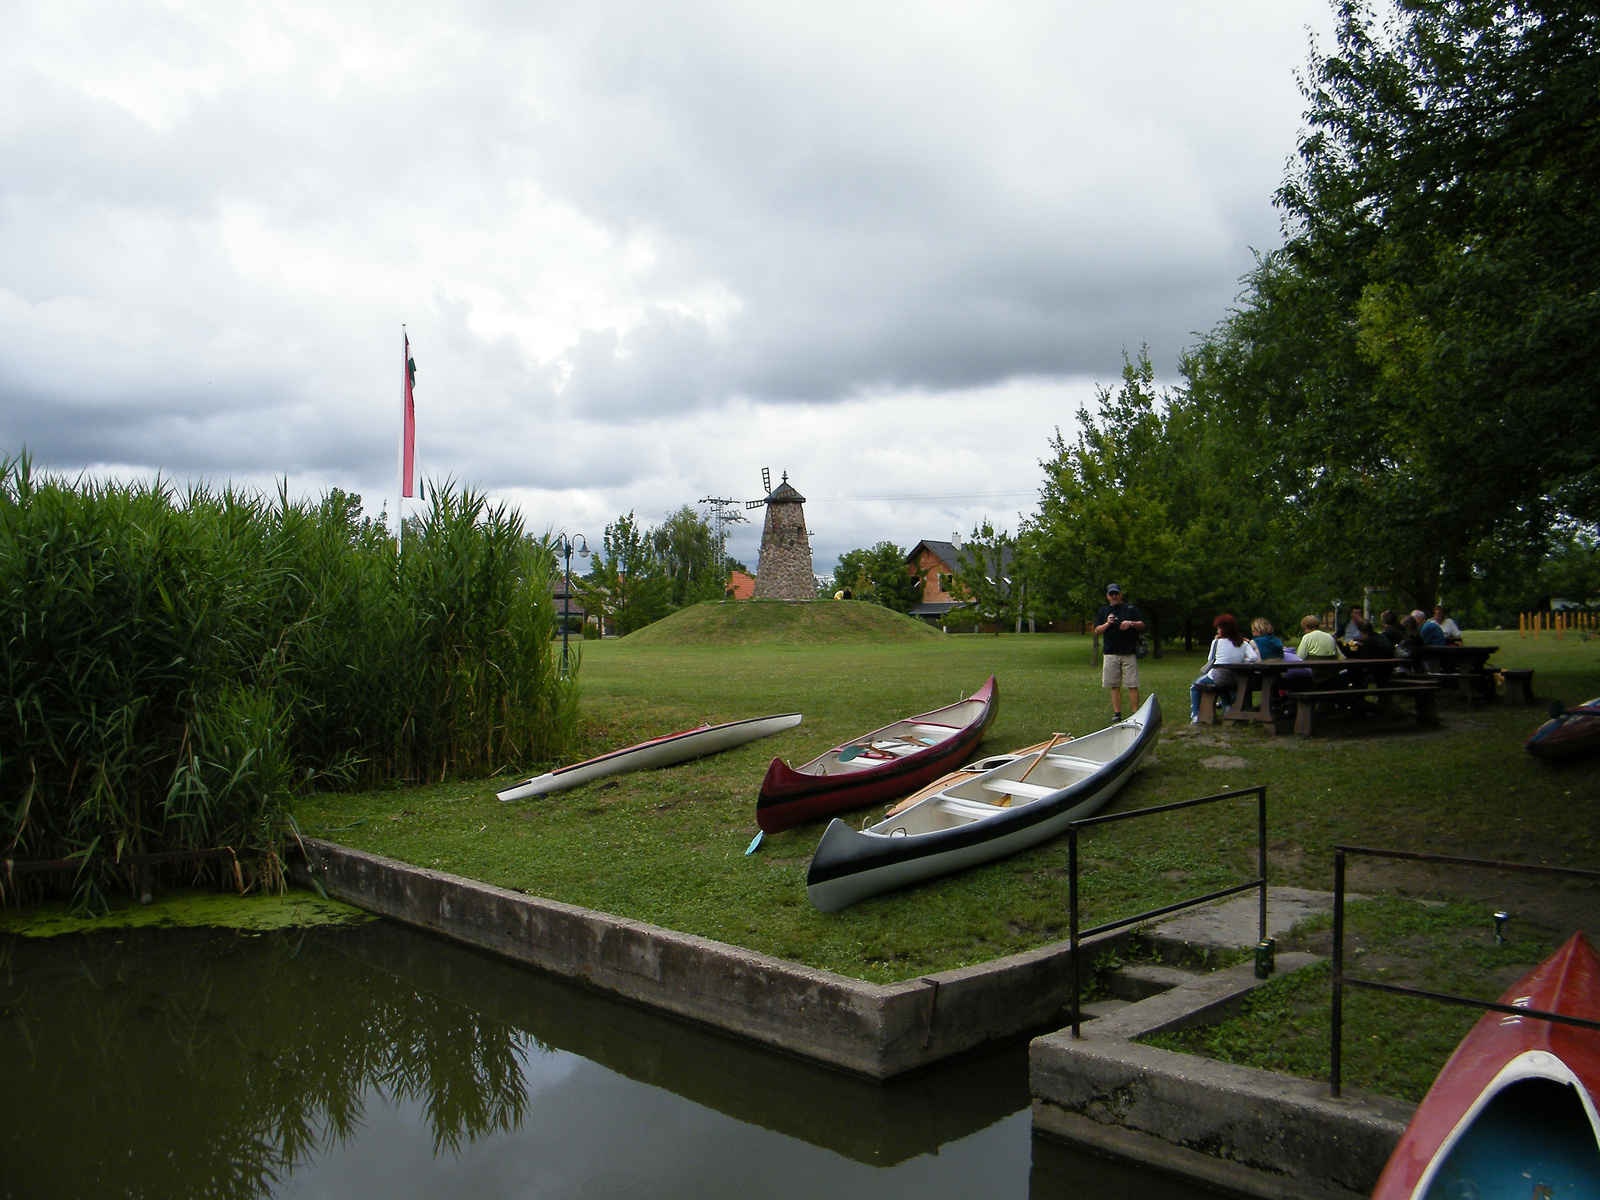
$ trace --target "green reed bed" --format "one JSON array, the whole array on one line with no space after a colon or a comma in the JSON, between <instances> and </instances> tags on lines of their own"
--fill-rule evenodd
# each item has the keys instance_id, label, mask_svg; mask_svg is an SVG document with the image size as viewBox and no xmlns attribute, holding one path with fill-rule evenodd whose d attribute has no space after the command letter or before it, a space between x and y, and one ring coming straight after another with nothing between
<instances>
[{"instance_id":1,"label":"green reed bed","mask_svg":"<svg viewBox=\"0 0 1600 1200\"><path fill-rule=\"evenodd\" d=\"M551 651L550 546L526 534L517 515L468 489L428 488L423 512L408 522L403 553L384 526L361 518L359 499L335 491L316 504L225 488L109 483L37 475L25 457L0 463L0 661L9 700L0 711L0 860L81 859L73 890L80 905L96 903L118 874L110 862L127 855L232 846L255 881L277 885L293 797L309 790L489 774L563 753L576 728L575 697Z\"/></svg>"}]
</instances>

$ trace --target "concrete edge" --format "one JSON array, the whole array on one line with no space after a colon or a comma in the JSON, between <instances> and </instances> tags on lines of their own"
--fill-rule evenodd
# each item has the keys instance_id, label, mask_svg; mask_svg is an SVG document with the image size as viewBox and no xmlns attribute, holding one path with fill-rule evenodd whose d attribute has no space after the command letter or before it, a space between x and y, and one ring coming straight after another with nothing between
<instances>
[{"instance_id":1,"label":"concrete edge","mask_svg":"<svg viewBox=\"0 0 1600 1200\"><path fill-rule=\"evenodd\" d=\"M1252 992L1270 980L1257 979L1253 963L1246 962L1187 979L1166 990L1146 997L1096 1021L1092 1028L1092 1036L1099 1040L1117 1039L1131 1040L1162 1032L1219 1022L1241 1007ZM1271 980L1323 961L1317 956L1299 951L1276 956L1278 968Z\"/></svg>"},{"instance_id":2,"label":"concrete edge","mask_svg":"<svg viewBox=\"0 0 1600 1200\"><path fill-rule=\"evenodd\" d=\"M615 995L798 1055L874 1078L892 1077L983 1044L1047 1028L1070 998L1070 956L1065 942L896 984L878 985L684 933L416 866L309 837L303 840L307 861L290 864L298 883L318 883L327 894L358 907ZM1093 953L1127 945L1121 931L1079 943Z\"/></svg>"},{"instance_id":3,"label":"concrete edge","mask_svg":"<svg viewBox=\"0 0 1600 1200\"><path fill-rule=\"evenodd\" d=\"M1092 1035L1092 1025L1080 1041L1063 1032L1035 1039L1030 1048L1030 1087L1035 1099L1035 1128L1096 1152L1132 1159L1182 1177L1266 1200L1311 1197L1339 1200L1368 1196L1415 1109L1404 1101L1348 1090L1338 1100L1327 1095L1327 1084Z\"/></svg>"}]
</instances>

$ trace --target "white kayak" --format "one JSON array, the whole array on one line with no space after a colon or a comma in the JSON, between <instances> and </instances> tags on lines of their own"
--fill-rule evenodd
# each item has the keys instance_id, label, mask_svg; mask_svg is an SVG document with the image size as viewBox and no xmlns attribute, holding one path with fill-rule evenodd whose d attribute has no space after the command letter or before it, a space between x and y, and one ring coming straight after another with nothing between
<instances>
[{"instance_id":1,"label":"white kayak","mask_svg":"<svg viewBox=\"0 0 1600 1200\"><path fill-rule=\"evenodd\" d=\"M802 713L789 713L714 725L704 724L698 727L649 740L549 772L497 793L499 801L512 801L572 788L608 775L668 766L713 754L793 728L802 722Z\"/></svg>"}]
</instances>

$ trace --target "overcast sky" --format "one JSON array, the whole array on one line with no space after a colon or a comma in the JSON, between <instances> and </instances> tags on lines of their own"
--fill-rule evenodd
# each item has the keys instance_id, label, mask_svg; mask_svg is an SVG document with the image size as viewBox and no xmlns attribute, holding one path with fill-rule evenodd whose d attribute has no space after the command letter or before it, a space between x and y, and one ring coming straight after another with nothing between
<instances>
[{"instance_id":1,"label":"overcast sky","mask_svg":"<svg viewBox=\"0 0 1600 1200\"><path fill-rule=\"evenodd\" d=\"M1295 73L1330 20L1326 0L986 3L344 3L10 0L0 47L0 448L62 471L241 482L313 495L336 485L394 511L402 321L418 364L419 464L425 475L467 481L515 504L533 528L581 531L597 546L606 521L631 508L649 523L706 495L756 499L763 465L805 493L819 571L852 546L948 537L987 515L1009 528L1035 501L1048 437L1144 342L1169 381L1181 349L1225 314L1252 254L1281 240L1272 198L1302 123ZM758 524L736 533L730 551L755 566Z\"/></svg>"}]
</instances>

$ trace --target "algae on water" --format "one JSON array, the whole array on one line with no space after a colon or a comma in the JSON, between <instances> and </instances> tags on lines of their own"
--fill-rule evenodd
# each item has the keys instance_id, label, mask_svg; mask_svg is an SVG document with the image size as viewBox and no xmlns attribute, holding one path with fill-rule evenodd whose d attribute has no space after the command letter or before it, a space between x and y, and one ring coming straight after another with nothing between
<instances>
[{"instance_id":1,"label":"algae on water","mask_svg":"<svg viewBox=\"0 0 1600 1200\"><path fill-rule=\"evenodd\" d=\"M0 932L36 937L101 930L147 927L218 927L252 931L358 923L375 918L358 908L299 889L291 889L282 894L252 894L241 897L232 893L198 890L176 890L158 894L152 905L142 905L132 896L117 896L108 912L93 917L74 915L66 901L27 907L0 908Z\"/></svg>"}]
</instances>

